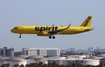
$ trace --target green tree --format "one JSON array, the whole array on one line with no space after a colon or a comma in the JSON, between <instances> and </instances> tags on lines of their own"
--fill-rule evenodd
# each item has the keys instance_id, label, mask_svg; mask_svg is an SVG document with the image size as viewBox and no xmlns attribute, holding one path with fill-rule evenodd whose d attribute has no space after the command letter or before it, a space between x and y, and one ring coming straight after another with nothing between
<instances>
[{"instance_id":1,"label":"green tree","mask_svg":"<svg viewBox=\"0 0 105 67\"><path fill-rule=\"evenodd\" d=\"M2 64L1 67L5 67L5 64Z\"/></svg>"},{"instance_id":2,"label":"green tree","mask_svg":"<svg viewBox=\"0 0 105 67\"><path fill-rule=\"evenodd\" d=\"M72 62L71 62L66 66L68 67L72 67Z\"/></svg>"},{"instance_id":3,"label":"green tree","mask_svg":"<svg viewBox=\"0 0 105 67\"><path fill-rule=\"evenodd\" d=\"M22 64L18 67L24 67L24 65Z\"/></svg>"},{"instance_id":4,"label":"green tree","mask_svg":"<svg viewBox=\"0 0 105 67\"><path fill-rule=\"evenodd\" d=\"M37 66L42 67L43 65L43 63L41 62L37 64L39 65Z\"/></svg>"},{"instance_id":5,"label":"green tree","mask_svg":"<svg viewBox=\"0 0 105 67\"><path fill-rule=\"evenodd\" d=\"M5 67L9 67L10 66L8 62L6 65L5 63Z\"/></svg>"},{"instance_id":6,"label":"green tree","mask_svg":"<svg viewBox=\"0 0 105 67\"><path fill-rule=\"evenodd\" d=\"M83 64L83 61L77 60L75 62L75 67L83 67L82 62Z\"/></svg>"},{"instance_id":7,"label":"green tree","mask_svg":"<svg viewBox=\"0 0 105 67\"><path fill-rule=\"evenodd\" d=\"M64 65L60 65L57 67L67 67Z\"/></svg>"},{"instance_id":8,"label":"green tree","mask_svg":"<svg viewBox=\"0 0 105 67\"><path fill-rule=\"evenodd\" d=\"M16 64L14 65L12 66L14 67L18 67L20 65Z\"/></svg>"},{"instance_id":9,"label":"green tree","mask_svg":"<svg viewBox=\"0 0 105 67\"><path fill-rule=\"evenodd\" d=\"M56 64L56 62L53 62L52 65L52 67L58 67L60 65Z\"/></svg>"},{"instance_id":10,"label":"green tree","mask_svg":"<svg viewBox=\"0 0 105 67\"><path fill-rule=\"evenodd\" d=\"M49 67L47 66L49 65L45 64L41 67Z\"/></svg>"},{"instance_id":11,"label":"green tree","mask_svg":"<svg viewBox=\"0 0 105 67\"><path fill-rule=\"evenodd\" d=\"M52 63L48 63L48 67L52 67Z\"/></svg>"}]
</instances>

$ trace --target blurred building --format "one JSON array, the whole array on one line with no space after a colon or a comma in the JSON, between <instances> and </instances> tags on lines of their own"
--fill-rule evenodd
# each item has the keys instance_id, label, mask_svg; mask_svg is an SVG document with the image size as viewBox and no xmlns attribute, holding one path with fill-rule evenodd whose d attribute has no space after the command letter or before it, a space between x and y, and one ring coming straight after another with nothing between
<instances>
[{"instance_id":1,"label":"blurred building","mask_svg":"<svg viewBox=\"0 0 105 67\"><path fill-rule=\"evenodd\" d=\"M105 67L105 54L100 54L100 55L89 57L91 58L88 57L87 59L87 55L72 55L59 57L55 56L57 57L49 57L45 58L47 57L36 55L38 56L34 55L30 56L25 55L21 55L16 57L0 57L0 66L3 64L8 64L8 62L10 66L8 67L12 67L17 64L20 66L21 64L25 66L27 64L34 63L38 63L42 62L43 64L54 63L54 62L59 65L68 65L76 63L79 63L83 65L83 66L92 65L93 67L97 67L97 66L101 67Z\"/></svg>"},{"instance_id":2,"label":"blurred building","mask_svg":"<svg viewBox=\"0 0 105 67\"><path fill-rule=\"evenodd\" d=\"M7 57L5 56L9 57L14 56L14 48L7 49L7 47L3 47L5 48L0 48L0 56Z\"/></svg>"},{"instance_id":3,"label":"blurred building","mask_svg":"<svg viewBox=\"0 0 105 67\"><path fill-rule=\"evenodd\" d=\"M22 54L25 55L32 56L30 55L35 55L48 56L60 56L60 49L58 48L22 48Z\"/></svg>"},{"instance_id":4,"label":"blurred building","mask_svg":"<svg viewBox=\"0 0 105 67\"><path fill-rule=\"evenodd\" d=\"M89 52L93 52L93 50L94 52L93 47L89 47L88 50Z\"/></svg>"},{"instance_id":5,"label":"blurred building","mask_svg":"<svg viewBox=\"0 0 105 67\"><path fill-rule=\"evenodd\" d=\"M75 52L76 51L75 48L70 48L70 52Z\"/></svg>"},{"instance_id":6,"label":"blurred building","mask_svg":"<svg viewBox=\"0 0 105 67\"><path fill-rule=\"evenodd\" d=\"M98 46L95 50L94 48L94 52L102 52L104 51L100 48Z\"/></svg>"}]
</instances>

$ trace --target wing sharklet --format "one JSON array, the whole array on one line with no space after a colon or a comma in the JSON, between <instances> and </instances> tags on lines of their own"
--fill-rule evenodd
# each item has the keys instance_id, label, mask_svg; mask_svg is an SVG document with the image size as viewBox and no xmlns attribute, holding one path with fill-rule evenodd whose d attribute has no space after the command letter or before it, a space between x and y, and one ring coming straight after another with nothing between
<instances>
[{"instance_id":1,"label":"wing sharklet","mask_svg":"<svg viewBox=\"0 0 105 67\"><path fill-rule=\"evenodd\" d=\"M63 29L53 31L55 30L52 31L47 32L51 34L52 34L56 33L61 32L67 29L71 26L71 23L68 25L69 26Z\"/></svg>"}]
</instances>

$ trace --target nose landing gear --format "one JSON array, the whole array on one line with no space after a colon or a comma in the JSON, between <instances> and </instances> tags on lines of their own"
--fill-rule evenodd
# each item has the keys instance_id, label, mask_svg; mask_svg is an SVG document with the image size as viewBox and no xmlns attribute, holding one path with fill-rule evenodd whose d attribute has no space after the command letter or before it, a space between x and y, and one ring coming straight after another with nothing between
<instances>
[{"instance_id":1,"label":"nose landing gear","mask_svg":"<svg viewBox=\"0 0 105 67\"><path fill-rule=\"evenodd\" d=\"M21 33L19 37L20 39L21 37Z\"/></svg>"}]
</instances>

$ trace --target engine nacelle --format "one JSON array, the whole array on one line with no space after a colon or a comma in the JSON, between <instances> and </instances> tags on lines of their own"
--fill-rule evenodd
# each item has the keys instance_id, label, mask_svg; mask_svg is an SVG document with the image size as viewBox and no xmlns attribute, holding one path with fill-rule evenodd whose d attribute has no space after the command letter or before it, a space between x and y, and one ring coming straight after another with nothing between
<instances>
[{"instance_id":1,"label":"engine nacelle","mask_svg":"<svg viewBox=\"0 0 105 67\"><path fill-rule=\"evenodd\" d=\"M37 34L37 36L49 36L51 35L47 32L44 32Z\"/></svg>"}]
</instances>

